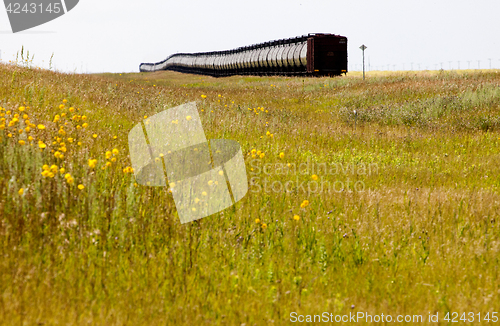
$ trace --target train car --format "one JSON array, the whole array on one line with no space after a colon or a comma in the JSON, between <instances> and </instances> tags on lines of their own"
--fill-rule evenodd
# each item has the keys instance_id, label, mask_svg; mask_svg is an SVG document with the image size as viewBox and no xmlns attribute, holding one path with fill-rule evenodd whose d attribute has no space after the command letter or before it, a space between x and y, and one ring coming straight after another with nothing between
<instances>
[{"instance_id":1,"label":"train car","mask_svg":"<svg viewBox=\"0 0 500 326\"><path fill-rule=\"evenodd\" d=\"M168 70L219 77L235 75L277 75L300 76L333 76L347 73L347 37L333 34L314 33L298 37L278 40L238 48L232 50L196 53L177 53L158 63L141 63L139 68L141 72L150 72L162 70Z\"/></svg>"}]
</instances>

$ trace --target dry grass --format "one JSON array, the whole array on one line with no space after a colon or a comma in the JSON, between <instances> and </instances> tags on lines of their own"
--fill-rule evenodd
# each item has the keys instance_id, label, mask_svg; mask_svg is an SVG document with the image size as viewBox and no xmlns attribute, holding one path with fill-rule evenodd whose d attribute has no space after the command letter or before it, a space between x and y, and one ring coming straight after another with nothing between
<instances>
[{"instance_id":1,"label":"dry grass","mask_svg":"<svg viewBox=\"0 0 500 326\"><path fill-rule=\"evenodd\" d=\"M500 303L498 281L500 185L499 145L500 73L496 71L376 73L363 82L358 73L336 78L231 77L219 79L168 72L142 74L70 75L11 65L0 65L0 100L5 127L0 133L0 325L143 325L201 324L248 325L289 324L291 312L306 314L365 312L373 314L419 314L455 312L493 312ZM180 225L172 198L166 189L135 186L133 175L122 170L129 166L127 132L144 118L167 108L197 99L207 138L229 138L239 141L245 153L248 176L252 179L249 193L237 206L188 225ZM314 191L314 173L321 182L339 185L332 191ZM53 177L41 175L43 165L60 167ZM361 183L364 191L347 189L347 181ZM263 158L252 158L252 148L265 154ZM292 180L289 191L276 188ZM53 156L65 146L64 159ZM88 159L98 159L95 168L89 167ZM292 169L309 163L308 171ZM8 127L17 113L19 121ZM118 154L104 155L116 147ZM18 132L31 124L30 132ZM329 170L310 170L327 165ZM73 183L63 176L70 172Z\"/></svg>"}]
</instances>

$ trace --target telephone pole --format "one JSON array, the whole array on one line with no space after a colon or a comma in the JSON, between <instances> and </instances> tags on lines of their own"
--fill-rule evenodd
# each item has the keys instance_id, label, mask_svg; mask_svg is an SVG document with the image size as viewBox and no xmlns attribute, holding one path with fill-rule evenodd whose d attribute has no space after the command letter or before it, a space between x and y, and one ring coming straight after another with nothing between
<instances>
[{"instance_id":1,"label":"telephone pole","mask_svg":"<svg viewBox=\"0 0 500 326\"><path fill-rule=\"evenodd\" d=\"M363 59L363 80L365 80L365 59L364 52L367 47L364 44L360 46L361 51L362 49Z\"/></svg>"}]
</instances>

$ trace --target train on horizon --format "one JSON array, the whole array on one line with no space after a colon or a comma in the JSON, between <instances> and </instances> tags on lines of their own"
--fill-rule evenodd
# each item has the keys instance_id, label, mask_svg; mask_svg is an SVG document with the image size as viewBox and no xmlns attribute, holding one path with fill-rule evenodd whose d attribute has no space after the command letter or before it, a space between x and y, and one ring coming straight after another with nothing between
<instances>
[{"instance_id":1,"label":"train on horizon","mask_svg":"<svg viewBox=\"0 0 500 326\"><path fill-rule=\"evenodd\" d=\"M151 72L163 70L170 70L185 73L208 75L218 77L237 75L274 75L297 76L335 76L347 73L348 60L347 51L347 37L333 34L313 33L298 37L278 40L246 46L231 50L196 53L179 53L171 55L164 60L157 63L140 63L140 72Z\"/></svg>"}]
</instances>

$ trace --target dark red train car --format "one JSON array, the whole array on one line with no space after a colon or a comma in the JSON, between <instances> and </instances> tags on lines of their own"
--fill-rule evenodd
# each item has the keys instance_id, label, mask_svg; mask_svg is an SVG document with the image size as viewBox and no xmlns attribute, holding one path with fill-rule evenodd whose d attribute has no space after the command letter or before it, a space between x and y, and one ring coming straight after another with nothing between
<instances>
[{"instance_id":1,"label":"dark red train car","mask_svg":"<svg viewBox=\"0 0 500 326\"><path fill-rule=\"evenodd\" d=\"M347 38L343 37L333 37L329 34L314 34L314 36L309 37L307 40L307 74L320 74L318 75L347 73Z\"/></svg>"}]
</instances>

